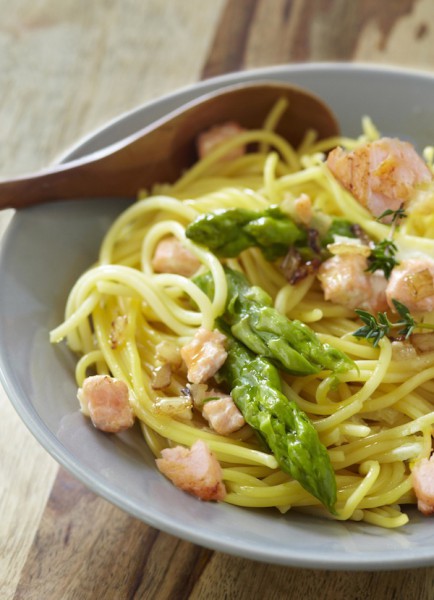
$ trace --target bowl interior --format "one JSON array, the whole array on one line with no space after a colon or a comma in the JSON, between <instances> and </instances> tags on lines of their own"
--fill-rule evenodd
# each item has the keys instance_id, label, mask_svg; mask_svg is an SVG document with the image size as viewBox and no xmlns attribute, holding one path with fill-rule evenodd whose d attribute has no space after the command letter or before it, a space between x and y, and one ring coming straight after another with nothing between
<instances>
[{"instance_id":1,"label":"bowl interior","mask_svg":"<svg viewBox=\"0 0 434 600\"><path fill-rule=\"evenodd\" d=\"M112 221L129 203L124 199L83 200L30 207L15 214L2 241L0 251L0 376L7 393L21 417L38 440L60 463L94 491L150 525L201 545L250 558L281 564L336 569L387 569L432 564L434 560L434 523L411 511L411 522L398 531L385 531L363 523L343 523L317 519L290 512L284 516L273 510L258 511L199 501L174 488L156 470L153 458L137 430L110 437L97 431L78 412L74 379L75 357L62 345L50 346L48 331L61 321L68 291L78 276L96 259L99 242ZM324 64L273 68L234 74L203 82L151 103L111 123L85 140L64 158L71 159L111 144L198 95L221 86L241 81L265 79L289 81L307 88L321 96L334 110L346 135L358 135L363 115L370 115L383 134L412 140L420 149L433 142L434 104L430 100L434 93L434 79L421 73L376 68Z\"/></svg>"}]
</instances>

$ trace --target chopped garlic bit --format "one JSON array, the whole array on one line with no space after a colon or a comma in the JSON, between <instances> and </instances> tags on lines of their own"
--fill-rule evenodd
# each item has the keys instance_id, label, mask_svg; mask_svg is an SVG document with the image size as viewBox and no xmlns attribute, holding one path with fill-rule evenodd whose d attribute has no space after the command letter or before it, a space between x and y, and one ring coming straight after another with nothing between
<instances>
[{"instance_id":1,"label":"chopped garlic bit","mask_svg":"<svg viewBox=\"0 0 434 600\"><path fill-rule=\"evenodd\" d=\"M128 317L125 315L119 315L111 322L111 328L109 336L110 345L113 350L118 348L124 344L126 340L126 335L125 335L128 324Z\"/></svg>"},{"instance_id":2,"label":"chopped garlic bit","mask_svg":"<svg viewBox=\"0 0 434 600\"><path fill-rule=\"evenodd\" d=\"M195 407L200 409L204 403L207 398L208 392L208 385L203 383L193 384L187 384L187 389L188 389Z\"/></svg>"},{"instance_id":3,"label":"chopped garlic bit","mask_svg":"<svg viewBox=\"0 0 434 600\"><path fill-rule=\"evenodd\" d=\"M160 397L154 404L154 409L157 414L161 414L182 420L192 420L193 416L192 410L193 406L192 400L187 396L176 396L174 397Z\"/></svg>"},{"instance_id":4,"label":"chopped garlic bit","mask_svg":"<svg viewBox=\"0 0 434 600\"><path fill-rule=\"evenodd\" d=\"M417 353L415 348L411 342L407 340L401 341L393 341L391 345L392 347L392 359L396 361L405 361L417 358Z\"/></svg>"},{"instance_id":5,"label":"chopped garlic bit","mask_svg":"<svg viewBox=\"0 0 434 600\"><path fill-rule=\"evenodd\" d=\"M172 379L172 371L171 367L169 363L166 363L158 367L153 370L152 379L152 389L157 390L166 388L170 386Z\"/></svg>"},{"instance_id":6,"label":"chopped garlic bit","mask_svg":"<svg viewBox=\"0 0 434 600\"><path fill-rule=\"evenodd\" d=\"M157 359L161 360L163 363L167 363L176 370L182 365L182 360L179 347L174 343L166 340L159 343L156 347L156 353Z\"/></svg>"},{"instance_id":7,"label":"chopped garlic bit","mask_svg":"<svg viewBox=\"0 0 434 600\"><path fill-rule=\"evenodd\" d=\"M367 257L371 254L371 248L367 245L363 243L361 239L357 238L352 238L338 235L334 235L334 241L332 244L328 244L327 247L331 254L335 255L342 254L357 254L362 256Z\"/></svg>"}]
</instances>

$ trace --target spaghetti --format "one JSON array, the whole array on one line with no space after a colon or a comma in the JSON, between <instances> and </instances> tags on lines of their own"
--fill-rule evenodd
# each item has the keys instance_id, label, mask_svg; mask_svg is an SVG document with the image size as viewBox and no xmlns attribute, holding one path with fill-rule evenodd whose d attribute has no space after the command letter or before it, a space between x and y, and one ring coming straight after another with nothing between
<instances>
[{"instance_id":1,"label":"spaghetti","mask_svg":"<svg viewBox=\"0 0 434 600\"><path fill-rule=\"evenodd\" d=\"M220 208L241 208L262 211L273 204L290 213L295 199L306 193L312 200L314 212L341 217L361 226L375 241L386 237L387 226L378 222L338 184L324 163L324 153L339 144L349 150L379 135L368 119L363 124L364 134L356 140L343 138L317 141L309 131L297 151L272 130L285 107L279 103L267 120L264 129L239 133L198 162L172 185L157 184L150 195L145 192L113 223L102 242L97 263L80 277L68 296L64 322L51 332L52 343L65 339L71 350L80 355L76 369L77 386L81 386L88 373L109 374L126 382L131 391L133 409L150 450L158 457L165 447L179 444L189 447L198 439L204 440L220 462L227 493L225 502L246 508L277 507L282 513L294 509L341 520L361 520L384 527L398 527L409 521L401 506L416 503L411 480L411 464L431 454L431 433L434 420L433 392L434 351L403 361L394 355L391 341L384 337L377 347L351 336L358 326L355 312L325 300L314 274L292 285L285 279L278 261L270 264L256 247L247 250L237 257L219 260L213 253L185 238L185 227L200 215ZM162 400L181 398L186 384L182 370L173 374L169 386L162 390L153 389L153 373L164 361L164 348L182 348L201 326L210 330L227 303L227 284L222 264L243 272L251 284L265 289L281 313L309 324L321 340L351 356L357 367L338 376L326 371L304 377L282 374L284 393L308 415L327 449L337 480L337 516L329 515L317 500L279 468L275 458L262 446L248 425L228 436L218 435L196 412L172 414L156 409ZM168 236L173 236L200 261L200 272L211 272L216 293L211 299L189 278L178 274L154 272L152 261L158 243ZM410 220L398 235L410 234L430 253L434 247L428 233ZM232 150L254 142L258 150L228 161L220 160ZM426 218L428 229L433 218Z\"/></svg>"}]
</instances>

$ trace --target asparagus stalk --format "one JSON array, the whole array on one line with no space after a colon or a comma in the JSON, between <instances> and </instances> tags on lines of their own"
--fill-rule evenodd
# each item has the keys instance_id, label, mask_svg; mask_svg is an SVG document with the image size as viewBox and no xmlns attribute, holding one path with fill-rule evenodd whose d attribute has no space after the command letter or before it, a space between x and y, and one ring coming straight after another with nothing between
<instances>
[{"instance_id":1,"label":"asparagus stalk","mask_svg":"<svg viewBox=\"0 0 434 600\"><path fill-rule=\"evenodd\" d=\"M226 268L225 272L228 285L228 301L222 319L228 325L233 336L244 343L254 353L268 358L280 369L294 375L305 375L314 374L324 369L336 372L345 372L354 366L353 361L342 352L327 344L323 344L313 330L298 320L290 320L275 309L268 294L258 286L251 286L242 273ZM196 284L211 298L214 293L214 282L209 272L195 278Z\"/></svg>"},{"instance_id":2,"label":"asparagus stalk","mask_svg":"<svg viewBox=\"0 0 434 600\"><path fill-rule=\"evenodd\" d=\"M218 256L228 258L237 256L244 250L250 247L259 247L268 261L286 255L289 246L306 242L306 231L295 224L291 218L276 207L271 207L261 212L244 209L223 209L201 215L186 228L186 236L194 242L205 246Z\"/></svg>"},{"instance_id":3,"label":"asparagus stalk","mask_svg":"<svg viewBox=\"0 0 434 600\"><path fill-rule=\"evenodd\" d=\"M251 247L259 247L267 260L272 261L280 257L286 256L290 248L296 248L304 260L325 259L328 255L326 248L327 244L332 243L334 235L343 235L349 237L356 237L351 222L338 218L330 219L324 215L315 217L314 222L318 229L307 229L296 224L289 215L285 214L275 205L261 212L238 208L234 209L222 209L201 215L186 228L186 236L194 242L206 247L219 257L226 258L237 257L243 251Z\"/></svg>"},{"instance_id":4,"label":"asparagus stalk","mask_svg":"<svg viewBox=\"0 0 434 600\"><path fill-rule=\"evenodd\" d=\"M229 334L223 320L218 324L228 337L228 356L224 365L217 375L219 381L224 381L231 390L231 396L248 424L259 433L271 450L282 470L296 480L310 493L323 503L329 511L335 514L336 492L336 484L335 475L326 449L320 441L314 426L302 410L282 393L279 373L274 365L262 356L256 356L243 345Z\"/></svg>"}]
</instances>

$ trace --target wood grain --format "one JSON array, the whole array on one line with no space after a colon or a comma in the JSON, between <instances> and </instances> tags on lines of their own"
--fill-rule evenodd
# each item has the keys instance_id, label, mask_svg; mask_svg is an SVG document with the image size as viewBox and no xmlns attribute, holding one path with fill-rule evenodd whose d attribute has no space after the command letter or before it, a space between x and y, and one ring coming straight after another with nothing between
<instances>
[{"instance_id":1,"label":"wood grain","mask_svg":"<svg viewBox=\"0 0 434 600\"><path fill-rule=\"evenodd\" d=\"M62 580L62 594L68 598L110 598L157 597L163 599L188 596L195 585L213 552L181 541L169 535L161 533L130 517L126 513L95 496L62 469L54 486L15 594L16 599L27 599L29 592L36 598L57 599L59 580Z\"/></svg>"},{"instance_id":2,"label":"wood grain","mask_svg":"<svg viewBox=\"0 0 434 600\"><path fill-rule=\"evenodd\" d=\"M219 16L223 0L204 3L199 0L160 2L156 0L122 2L118 0L63 0L13 1L1 0L0 45L1 62L0 77L0 139L9 141L0 145L0 165L2 176L45 166L83 136L109 120L147 101L197 80L214 28Z\"/></svg>"},{"instance_id":3,"label":"wood grain","mask_svg":"<svg viewBox=\"0 0 434 600\"><path fill-rule=\"evenodd\" d=\"M120 0L36 0L0 0L0 176L19 175L48 165L83 136L114 117L163 94L196 81L200 76L203 64L224 0L205 3L200 0L171 0L170 4L155 0L131 0L127 2ZM0 479L2 492L0 498L0 594L2 600L12 597L57 472L57 465L32 437L19 419L2 391L0 395ZM11 215L0 213L0 230ZM32 597L40 598L36 591Z\"/></svg>"},{"instance_id":4,"label":"wood grain","mask_svg":"<svg viewBox=\"0 0 434 600\"><path fill-rule=\"evenodd\" d=\"M434 595L434 569L425 569L379 572L333 572L268 565L204 549L156 530L132 518L117 508L97 497L61 469L57 478L14 596L15 600L67 598L71 600L117 598L136 598L166 600L178 599L231 598L238 600L296 598L320 598L324 600L339 600L373 598L384 600L430 600ZM303 591L303 596L294 595L294 590ZM62 596L57 595L61 581Z\"/></svg>"},{"instance_id":5,"label":"wood grain","mask_svg":"<svg viewBox=\"0 0 434 600\"><path fill-rule=\"evenodd\" d=\"M434 9L431 0L400 0L392 2L379 2L375 0L282 0L273 0L272 11L268 0L227 1L212 48L203 70L204 77L215 76L225 72L277 64L312 61L354 61L413 66L428 69L434 67L431 24Z\"/></svg>"},{"instance_id":6,"label":"wood grain","mask_svg":"<svg viewBox=\"0 0 434 600\"><path fill-rule=\"evenodd\" d=\"M371 0L216 0L209 3L202 0L145 0L61 0L0 0L0 175L20 174L47 165L80 137L121 112L195 80L241 69L292 62L335 60L377 62L434 70L433 0L397 0L383 3ZM434 597L434 568L383 572L328 572L267 565L207 550L153 529L91 493L56 464L32 438L0 392L0 514L0 597L4 599L116 599L131 598L184 599L319 598L329 600L374 598L427 600ZM0 232L9 215L0 214Z\"/></svg>"}]
</instances>

